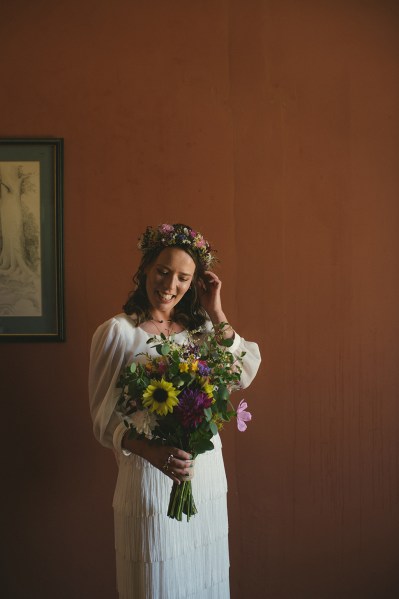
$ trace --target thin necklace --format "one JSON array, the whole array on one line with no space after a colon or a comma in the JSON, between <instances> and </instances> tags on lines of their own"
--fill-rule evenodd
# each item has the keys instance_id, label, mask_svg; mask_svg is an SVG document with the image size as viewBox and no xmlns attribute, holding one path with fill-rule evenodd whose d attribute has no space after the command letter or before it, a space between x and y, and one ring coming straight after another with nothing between
<instances>
[{"instance_id":1,"label":"thin necklace","mask_svg":"<svg viewBox=\"0 0 399 599\"><path fill-rule=\"evenodd\" d=\"M160 320L153 318L149 319L149 320L160 323L161 324L165 322L173 322L173 320L171 319Z\"/></svg>"},{"instance_id":2,"label":"thin necklace","mask_svg":"<svg viewBox=\"0 0 399 599\"><path fill-rule=\"evenodd\" d=\"M160 335L162 334L166 334L166 336L171 336L171 335L173 331L173 324L169 327L171 328L165 328L165 330L163 331L157 326L156 322L162 323L165 321L159 321L155 319L150 319L150 320L153 324L157 330ZM165 322L174 322L171 320L169 320Z\"/></svg>"}]
</instances>

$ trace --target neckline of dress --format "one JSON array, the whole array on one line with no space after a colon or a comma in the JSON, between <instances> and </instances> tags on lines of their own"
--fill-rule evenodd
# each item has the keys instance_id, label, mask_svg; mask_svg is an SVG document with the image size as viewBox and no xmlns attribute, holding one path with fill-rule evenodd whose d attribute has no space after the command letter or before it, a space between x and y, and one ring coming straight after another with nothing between
<instances>
[{"instance_id":1,"label":"neckline of dress","mask_svg":"<svg viewBox=\"0 0 399 599\"><path fill-rule=\"evenodd\" d=\"M159 334L157 335L153 333L149 333L146 331L139 325L136 328L143 332L146 336L151 337L157 337L161 336ZM173 333L173 336L177 336L187 332L185 328L181 331L176 333Z\"/></svg>"},{"instance_id":2,"label":"neckline of dress","mask_svg":"<svg viewBox=\"0 0 399 599\"><path fill-rule=\"evenodd\" d=\"M138 329L143 332L146 336L150 338L151 337L160 336L153 333L149 333L143 329L140 325L137 326L133 323L135 323L135 319L130 315L125 314L125 315L129 320L134 327L134 328ZM183 334L183 333L187 333L187 332L186 328L181 331L173 334L175 336Z\"/></svg>"}]
</instances>

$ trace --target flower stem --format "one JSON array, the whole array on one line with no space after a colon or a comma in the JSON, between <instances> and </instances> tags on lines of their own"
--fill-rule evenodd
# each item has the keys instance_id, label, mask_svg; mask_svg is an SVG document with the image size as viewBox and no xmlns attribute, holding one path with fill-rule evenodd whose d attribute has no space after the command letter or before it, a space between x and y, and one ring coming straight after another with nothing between
<instances>
[{"instance_id":1,"label":"flower stem","mask_svg":"<svg viewBox=\"0 0 399 599\"><path fill-rule=\"evenodd\" d=\"M197 513L197 511L192 493L192 488L191 481L185 481L180 484L174 483L171 492L167 515L171 518L182 522L183 513L187 516L187 521L189 521L191 517Z\"/></svg>"}]
</instances>

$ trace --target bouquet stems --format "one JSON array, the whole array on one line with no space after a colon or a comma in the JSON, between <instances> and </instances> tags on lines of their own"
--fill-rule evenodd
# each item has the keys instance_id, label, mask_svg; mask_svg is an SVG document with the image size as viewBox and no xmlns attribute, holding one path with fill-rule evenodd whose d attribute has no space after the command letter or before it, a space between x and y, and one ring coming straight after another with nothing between
<instances>
[{"instance_id":1,"label":"bouquet stems","mask_svg":"<svg viewBox=\"0 0 399 599\"><path fill-rule=\"evenodd\" d=\"M180 484L174 483L171 492L167 515L171 518L182 522L183 513L187 516L187 521L189 521L191 516L195 515L197 511L192 493L192 489L191 480L189 481L185 481Z\"/></svg>"}]
</instances>

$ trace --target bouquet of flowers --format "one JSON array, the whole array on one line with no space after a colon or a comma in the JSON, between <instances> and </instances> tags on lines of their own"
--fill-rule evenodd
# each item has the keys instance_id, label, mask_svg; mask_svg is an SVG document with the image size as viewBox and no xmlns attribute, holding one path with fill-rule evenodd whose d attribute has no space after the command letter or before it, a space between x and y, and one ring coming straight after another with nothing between
<instances>
[{"instance_id":1,"label":"bouquet of flowers","mask_svg":"<svg viewBox=\"0 0 399 599\"><path fill-rule=\"evenodd\" d=\"M174 446L190 453L194 459L200 454L213 449L212 437L233 417L237 418L238 429L243 432L252 415L246 411L247 405L242 399L236 411L230 401L230 393L240 388L241 367L245 351L236 357L228 350L233 340L223 338L223 329L228 323L223 323L211 332L194 331L190 333L186 342L182 345L175 342L174 336L168 337L162 335L152 337L146 342L158 352L155 356L147 352L138 354L139 362L134 361L121 372L118 383L121 389L117 409L129 431L129 438L146 439L151 443ZM173 484L168 510L168 516L181 521L184 513L188 521L197 511L192 493L191 480Z\"/></svg>"}]
</instances>

